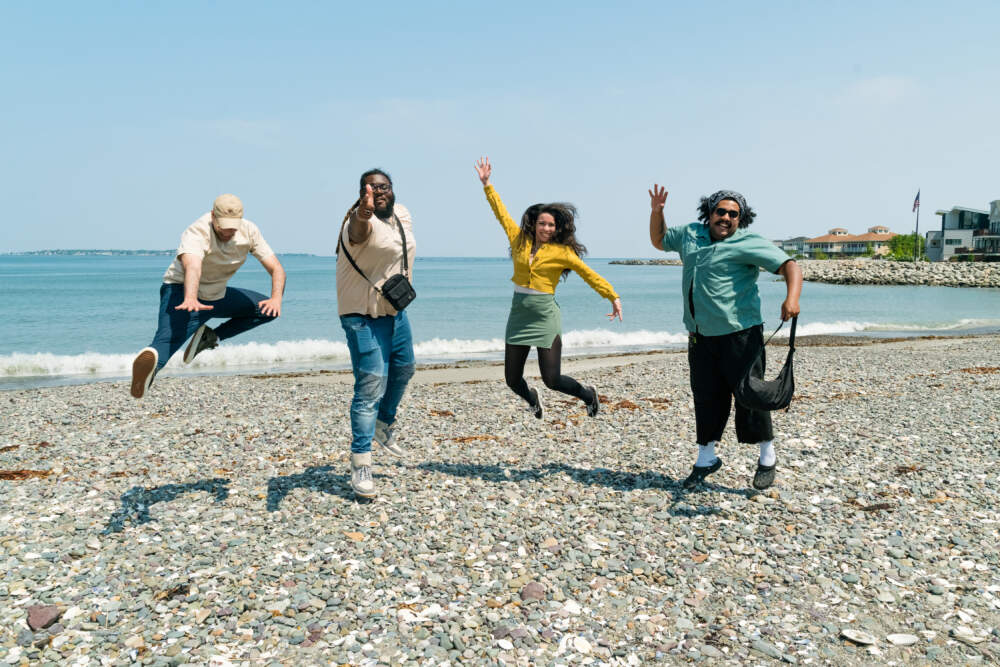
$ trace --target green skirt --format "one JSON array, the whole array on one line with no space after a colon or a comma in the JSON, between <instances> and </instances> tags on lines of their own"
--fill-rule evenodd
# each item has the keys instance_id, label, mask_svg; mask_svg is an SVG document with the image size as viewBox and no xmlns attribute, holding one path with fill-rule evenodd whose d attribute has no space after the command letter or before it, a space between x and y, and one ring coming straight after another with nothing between
<instances>
[{"instance_id":1,"label":"green skirt","mask_svg":"<svg viewBox=\"0 0 1000 667\"><path fill-rule=\"evenodd\" d=\"M526 294L514 292L511 308L506 327L505 342L509 344L533 346L546 349L551 347L555 337L561 334L561 311L553 295L542 295Z\"/></svg>"}]
</instances>

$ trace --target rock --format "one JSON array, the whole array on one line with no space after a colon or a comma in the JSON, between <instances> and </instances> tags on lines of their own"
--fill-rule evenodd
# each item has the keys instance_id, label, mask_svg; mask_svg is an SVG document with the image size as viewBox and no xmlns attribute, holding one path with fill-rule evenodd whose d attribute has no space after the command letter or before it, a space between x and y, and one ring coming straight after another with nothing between
<instances>
[{"instance_id":1,"label":"rock","mask_svg":"<svg viewBox=\"0 0 1000 667\"><path fill-rule=\"evenodd\" d=\"M27 608L28 615L27 624L32 631L36 631L46 628L56 622L63 613L56 605L32 605Z\"/></svg>"},{"instance_id":2,"label":"rock","mask_svg":"<svg viewBox=\"0 0 1000 667\"><path fill-rule=\"evenodd\" d=\"M757 638L751 644L751 648L769 657L780 660L783 658L783 654L778 648L762 639Z\"/></svg>"},{"instance_id":3,"label":"rock","mask_svg":"<svg viewBox=\"0 0 1000 667\"><path fill-rule=\"evenodd\" d=\"M916 635L898 633L896 634L889 634L886 638L889 643L898 646L910 646L916 643L919 639Z\"/></svg>"},{"instance_id":4,"label":"rock","mask_svg":"<svg viewBox=\"0 0 1000 667\"><path fill-rule=\"evenodd\" d=\"M978 635L975 633L967 626L959 626L951 631L951 634L954 638L969 644L977 644L986 641L987 637L984 635Z\"/></svg>"},{"instance_id":5,"label":"rock","mask_svg":"<svg viewBox=\"0 0 1000 667\"><path fill-rule=\"evenodd\" d=\"M520 596L522 600L540 600L545 598L545 587L541 584L537 582L529 582L520 590Z\"/></svg>"},{"instance_id":6,"label":"rock","mask_svg":"<svg viewBox=\"0 0 1000 667\"><path fill-rule=\"evenodd\" d=\"M866 646L873 645L878 641L875 637L867 632L853 628L846 628L841 630L841 636L857 644Z\"/></svg>"}]
</instances>

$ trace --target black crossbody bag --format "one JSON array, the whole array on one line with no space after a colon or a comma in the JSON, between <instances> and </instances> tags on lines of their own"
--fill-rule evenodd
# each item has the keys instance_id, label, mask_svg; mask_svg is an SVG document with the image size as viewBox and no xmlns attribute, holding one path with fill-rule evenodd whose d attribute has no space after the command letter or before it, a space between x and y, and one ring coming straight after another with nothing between
<instances>
[{"instance_id":1,"label":"black crossbody bag","mask_svg":"<svg viewBox=\"0 0 1000 667\"><path fill-rule=\"evenodd\" d=\"M761 411L774 411L789 407L794 394L793 358L795 350L795 338L797 322L797 315L791 319L791 328L788 344L789 348L784 365L776 378L772 380L759 379L752 375L753 368L760 363L764 348L785 322L780 323L778 327L762 345L759 351L745 369L734 391L734 399L745 408Z\"/></svg>"},{"instance_id":2,"label":"black crossbody bag","mask_svg":"<svg viewBox=\"0 0 1000 667\"><path fill-rule=\"evenodd\" d=\"M343 232L343 226L338 238L338 244L353 267L378 293L382 295L391 306L397 311L403 311L416 297L416 293L406 274L409 273L407 248L405 235L403 227L397 216L393 213L393 219L396 223L402 242L402 249L403 273L398 273L388 277L383 283L381 288L375 285L360 268L348 251L342 240Z\"/></svg>"}]
</instances>

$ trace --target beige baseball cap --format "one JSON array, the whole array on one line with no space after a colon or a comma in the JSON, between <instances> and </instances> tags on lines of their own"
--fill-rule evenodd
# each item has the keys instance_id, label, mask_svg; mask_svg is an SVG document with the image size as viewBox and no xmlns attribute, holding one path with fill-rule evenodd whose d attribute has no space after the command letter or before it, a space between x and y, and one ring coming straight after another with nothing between
<instances>
[{"instance_id":1,"label":"beige baseball cap","mask_svg":"<svg viewBox=\"0 0 1000 667\"><path fill-rule=\"evenodd\" d=\"M215 199L213 206L212 214L220 229L238 229L241 225L244 212L243 204L239 198L232 194L223 194Z\"/></svg>"}]
</instances>

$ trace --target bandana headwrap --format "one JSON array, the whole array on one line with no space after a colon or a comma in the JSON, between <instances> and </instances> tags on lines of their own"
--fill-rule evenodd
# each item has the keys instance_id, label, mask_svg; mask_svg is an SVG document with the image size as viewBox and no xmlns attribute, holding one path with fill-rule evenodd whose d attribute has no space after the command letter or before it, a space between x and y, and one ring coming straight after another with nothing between
<instances>
[{"instance_id":1,"label":"bandana headwrap","mask_svg":"<svg viewBox=\"0 0 1000 667\"><path fill-rule=\"evenodd\" d=\"M748 209L744 196L738 192L729 190L720 190L709 196L710 212L714 210L721 201L725 199L730 199L734 201L739 205L741 216Z\"/></svg>"}]
</instances>

